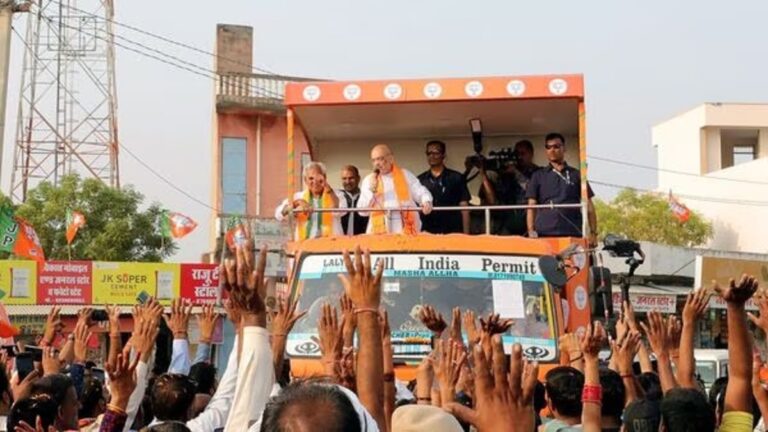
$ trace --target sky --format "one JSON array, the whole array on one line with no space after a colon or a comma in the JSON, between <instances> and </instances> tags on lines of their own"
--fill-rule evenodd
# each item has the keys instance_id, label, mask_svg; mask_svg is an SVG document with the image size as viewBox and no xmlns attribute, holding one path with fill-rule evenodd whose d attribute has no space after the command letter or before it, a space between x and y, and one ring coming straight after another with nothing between
<instances>
[{"instance_id":1,"label":"sky","mask_svg":"<svg viewBox=\"0 0 768 432\"><path fill-rule=\"evenodd\" d=\"M519 2L510 1L394 0L383 2L332 0L255 1L251 0L174 0L159 2L133 0L116 2L115 20L212 52L217 22L254 27L254 65L281 74L331 79L361 79L583 73L586 83L588 153L595 156L626 160L645 165L657 164L650 133L653 125L705 102L768 102L765 17L768 13L768 2L760 0L726 2L699 0L624 2L558 0ZM210 202L213 105L213 81L117 48L118 119L121 143L179 187L205 202ZM206 250L210 210L162 183L127 154L121 154L121 183L134 185L150 201L189 215L202 225L181 242L175 261L197 261ZM8 193L16 121L23 43L14 36L0 189ZM590 179L643 188L655 187L655 172L591 160ZM212 70L213 57L189 51L116 27L119 34ZM596 186L597 195L610 198L617 191ZM23 34L25 16L16 16L14 25ZM78 6L84 7L90 0L81 0Z\"/></svg>"}]
</instances>

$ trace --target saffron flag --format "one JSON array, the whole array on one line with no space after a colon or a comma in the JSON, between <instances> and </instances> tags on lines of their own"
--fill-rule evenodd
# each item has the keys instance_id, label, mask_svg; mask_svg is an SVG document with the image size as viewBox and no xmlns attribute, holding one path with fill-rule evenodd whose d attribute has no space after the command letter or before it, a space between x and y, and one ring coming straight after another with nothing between
<instances>
[{"instance_id":1,"label":"saffron flag","mask_svg":"<svg viewBox=\"0 0 768 432\"><path fill-rule=\"evenodd\" d=\"M165 212L161 221L163 235L172 237L176 239L180 239L195 230L198 225L194 220L187 216L180 213L170 212Z\"/></svg>"},{"instance_id":2,"label":"saffron flag","mask_svg":"<svg viewBox=\"0 0 768 432\"><path fill-rule=\"evenodd\" d=\"M84 216L82 213L68 209L66 215L66 235L67 243L70 244L72 243L79 229L84 226L86 221Z\"/></svg>"},{"instance_id":3,"label":"saffron flag","mask_svg":"<svg viewBox=\"0 0 768 432\"><path fill-rule=\"evenodd\" d=\"M246 236L246 229L242 221L238 219L230 219L227 224L228 229L226 233L226 242L230 250L234 252L237 246L242 246L245 244Z\"/></svg>"},{"instance_id":4,"label":"saffron flag","mask_svg":"<svg viewBox=\"0 0 768 432\"><path fill-rule=\"evenodd\" d=\"M40 262L45 260L44 253L37 235L33 227L23 219L14 215L13 209L9 207L3 207L0 211L0 250L15 254L15 255L30 258Z\"/></svg>"},{"instance_id":5,"label":"saffron flag","mask_svg":"<svg viewBox=\"0 0 768 432\"><path fill-rule=\"evenodd\" d=\"M669 194L668 201L669 207L674 216L677 218L680 223L685 223L689 220L690 216L690 210L683 204L678 201L673 195L671 190Z\"/></svg>"}]
</instances>

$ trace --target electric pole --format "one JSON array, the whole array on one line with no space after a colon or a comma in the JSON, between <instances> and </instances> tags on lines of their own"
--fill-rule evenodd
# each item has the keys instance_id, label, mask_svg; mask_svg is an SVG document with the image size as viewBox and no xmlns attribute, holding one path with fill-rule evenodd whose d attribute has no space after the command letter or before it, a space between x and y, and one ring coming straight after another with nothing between
<instances>
[{"instance_id":1,"label":"electric pole","mask_svg":"<svg viewBox=\"0 0 768 432\"><path fill-rule=\"evenodd\" d=\"M10 59L12 21L13 13L18 12L25 12L29 10L29 3L23 3L17 4L15 0L0 0L0 180L2 177L4 142L6 123L6 114Z\"/></svg>"}]
</instances>

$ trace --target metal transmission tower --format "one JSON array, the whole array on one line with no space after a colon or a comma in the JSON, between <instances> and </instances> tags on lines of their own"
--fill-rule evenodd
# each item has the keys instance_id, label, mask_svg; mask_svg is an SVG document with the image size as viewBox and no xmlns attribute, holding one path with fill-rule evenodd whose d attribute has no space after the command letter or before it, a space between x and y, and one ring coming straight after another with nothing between
<instances>
[{"instance_id":1,"label":"metal transmission tower","mask_svg":"<svg viewBox=\"0 0 768 432\"><path fill-rule=\"evenodd\" d=\"M29 189L43 180L58 184L63 175L77 173L85 177L97 178L114 187L119 187L117 107L113 21L113 0L41 0L30 10L25 41L26 48L21 85L14 163L11 181L11 196L16 202L25 201Z\"/></svg>"}]
</instances>

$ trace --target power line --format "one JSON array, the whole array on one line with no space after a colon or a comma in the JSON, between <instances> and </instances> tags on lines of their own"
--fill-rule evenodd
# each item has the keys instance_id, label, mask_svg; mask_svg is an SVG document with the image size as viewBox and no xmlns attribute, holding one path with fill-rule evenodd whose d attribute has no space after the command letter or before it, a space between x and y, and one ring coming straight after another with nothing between
<instances>
[{"instance_id":1,"label":"power line","mask_svg":"<svg viewBox=\"0 0 768 432\"><path fill-rule=\"evenodd\" d=\"M175 184L152 167L129 149L122 144L118 143L119 147L124 150L136 161L155 176L170 187L196 203L208 209L218 213L217 209L202 201Z\"/></svg>"},{"instance_id":2,"label":"power line","mask_svg":"<svg viewBox=\"0 0 768 432\"><path fill-rule=\"evenodd\" d=\"M169 38L131 25L119 22L111 18L106 18L78 8L74 6L62 3L58 0L49 0L52 2L58 4L75 11L101 19L105 19L114 24L147 36L149 36L171 44L221 60L248 67L256 71L271 75L279 76L281 75L268 69L258 67L244 63L240 61L222 56L215 53L198 48Z\"/></svg>"},{"instance_id":3,"label":"power line","mask_svg":"<svg viewBox=\"0 0 768 432\"><path fill-rule=\"evenodd\" d=\"M682 194L675 194L675 196L692 200L725 204L743 205L763 207L768 206L768 201L759 201L733 200ZM596 180L589 180L589 183L617 189L628 189L641 192L652 193L658 193L658 191L630 186L598 181Z\"/></svg>"},{"instance_id":4,"label":"power line","mask_svg":"<svg viewBox=\"0 0 768 432\"><path fill-rule=\"evenodd\" d=\"M763 185L768 185L768 182L764 182L755 180L737 179L700 175L695 173L661 168L624 161L617 160L599 156L588 155L587 157L590 159L621 165L650 170L694 177L705 179L727 181L739 183L743 183Z\"/></svg>"},{"instance_id":5,"label":"power line","mask_svg":"<svg viewBox=\"0 0 768 432\"><path fill-rule=\"evenodd\" d=\"M143 44L113 33L107 33L107 34L127 41L148 51L154 52L169 59L162 58L157 56L106 38L100 35L84 31L84 29L61 23L62 26L77 31L82 34L96 38L121 48L177 68L212 80L218 83L218 78L215 72L202 66L187 61L159 50L149 47ZM242 83L234 83L231 87L246 91L250 94L252 89L255 96L260 97L270 97L275 99L282 100L282 96L267 89L255 87L246 82ZM43 15L41 9L40 13L42 18L53 24L53 20L50 16ZM173 63L172 60L182 64Z\"/></svg>"}]
</instances>

